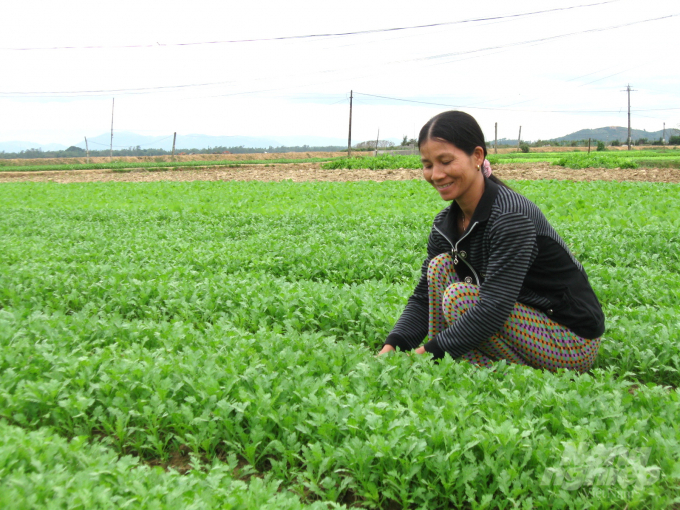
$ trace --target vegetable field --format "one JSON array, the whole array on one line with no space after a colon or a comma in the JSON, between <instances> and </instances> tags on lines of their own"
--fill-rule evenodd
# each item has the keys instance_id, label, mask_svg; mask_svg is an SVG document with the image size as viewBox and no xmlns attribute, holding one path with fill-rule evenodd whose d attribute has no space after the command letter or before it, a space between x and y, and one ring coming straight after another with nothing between
<instances>
[{"instance_id":1,"label":"vegetable field","mask_svg":"<svg viewBox=\"0 0 680 510\"><path fill-rule=\"evenodd\" d=\"M395 509L667 508L680 504L680 223L678 184L530 181L509 183L537 203L583 263L606 311L607 327L595 370L583 375L563 371L556 374L500 363L488 371L447 358L437 365L424 356L393 355L374 357L417 281L433 216L445 205L423 181L339 183L192 182L55 184L27 183L0 185L0 508L316 509L357 507Z\"/></svg>"},{"instance_id":2,"label":"vegetable field","mask_svg":"<svg viewBox=\"0 0 680 510\"><path fill-rule=\"evenodd\" d=\"M574 169L587 168L638 168L643 167L680 168L680 151L676 149L663 149L661 150L615 151L597 152L593 150L590 154L582 152L565 152L523 153L519 152L502 154L494 154L489 149L488 160L492 165L514 163L530 163L545 162L555 165ZM381 169L398 168L421 168L422 164L419 155L406 156L385 154L374 157L337 158L322 165L325 169L358 168Z\"/></svg>"},{"instance_id":3,"label":"vegetable field","mask_svg":"<svg viewBox=\"0 0 680 510\"><path fill-rule=\"evenodd\" d=\"M85 170L94 169L110 169L117 172L128 172L134 170L158 171L181 170L206 167L215 168L235 168L253 164L268 166L274 164L308 163L329 161L333 157L309 157L302 159L288 159L284 158L266 159L220 160L167 161L138 161L132 162L118 161L90 163L23 165L8 164L0 159L0 172L22 172L55 171Z\"/></svg>"}]
</instances>

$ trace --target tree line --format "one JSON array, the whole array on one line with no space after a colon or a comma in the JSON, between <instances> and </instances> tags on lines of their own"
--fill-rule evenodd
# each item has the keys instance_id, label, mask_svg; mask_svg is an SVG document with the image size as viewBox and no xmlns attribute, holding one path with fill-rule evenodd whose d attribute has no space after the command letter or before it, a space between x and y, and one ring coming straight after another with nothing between
<instances>
[{"instance_id":1,"label":"tree line","mask_svg":"<svg viewBox=\"0 0 680 510\"><path fill-rule=\"evenodd\" d=\"M190 148L176 149L175 154L218 154L229 153L236 154L269 152L270 153L301 152L333 152L346 150L346 147L338 146L304 146L286 146L263 148L250 148L241 146L233 147L212 147L200 149L196 148ZM53 158L70 158L85 157L87 153L83 148L71 146L66 149L54 151L44 151L39 148L35 148L14 152L0 151L0 159L30 159ZM89 157L108 157L110 154L115 157L134 156L134 157L171 155L172 151L162 149L144 148L138 146L120 149L116 149L111 152L107 150L89 150Z\"/></svg>"}]
</instances>

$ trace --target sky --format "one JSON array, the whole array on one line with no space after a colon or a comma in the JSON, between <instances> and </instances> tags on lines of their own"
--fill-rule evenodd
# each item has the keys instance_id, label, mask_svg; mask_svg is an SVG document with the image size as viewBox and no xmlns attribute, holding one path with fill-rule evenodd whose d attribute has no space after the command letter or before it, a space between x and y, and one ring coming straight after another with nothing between
<instances>
[{"instance_id":1,"label":"sky","mask_svg":"<svg viewBox=\"0 0 680 510\"><path fill-rule=\"evenodd\" d=\"M498 138L516 139L521 125L523 140L549 139L587 128L627 125L627 84L631 84L632 127L638 129L680 128L680 71L677 63L680 4L679 0L573 0L381 1L330 0L250 1L81 1L25 0L3 4L3 29L0 33L0 141L73 144L110 131L112 102L115 97L114 130L160 137L187 134L259 136L320 136L347 140L351 90L353 98L352 143L366 140L414 137L429 118L444 110L461 109L476 117L488 139L494 138L494 124L498 123Z\"/></svg>"}]
</instances>

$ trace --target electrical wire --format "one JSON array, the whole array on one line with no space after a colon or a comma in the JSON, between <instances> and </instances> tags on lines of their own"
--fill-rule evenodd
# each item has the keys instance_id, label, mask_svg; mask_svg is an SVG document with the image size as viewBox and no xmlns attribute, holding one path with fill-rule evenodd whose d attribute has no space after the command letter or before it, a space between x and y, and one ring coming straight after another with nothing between
<instances>
[{"instance_id":1,"label":"electrical wire","mask_svg":"<svg viewBox=\"0 0 680 510\"><path fill-rule=\"evenodd\" d=\"M522 112L537 113L621 113L621 110L532 110L486 107L480 107L461 105L455 105L398 98L371 94L354 91L354 94L384 99L420 104L446 107L472 109L478 109L496 111ZM680 107L674 108L640 109L631 110L631 112L675 110L680 110Z\"/></svg>"},{"instance_id":2,"label":"electrical wire","mask_svg":"<svg viewBox=\"0 0 680 510\"><path fill-rule=\"evenodd\" d=\"M441 54L405 60L401 61L402 63L426 60L431 60L482 52L491 50L504 49L518 46L536 44L571 36L589 33L599 32L616 29L675 17L680 16L680 13L676 13L659 17L636 21L618 25L614 25L606 27L589 29L531 40L518 42L466 51Z\"/></svg>"},{"instance_id":3,"label":"electrical wire","mask_svg":"<svg viewBox=\"0 0 680 510\"><path fill-rule=\"evenodd\" d=\"M587 33L598 32L626 27L680 16L680 13L674 14L617 25L574 32L543 38L472 50L416 58L389 62L382 65L399 64L437 59L445 57L467 55L486 51L503 49L530 44L536 44L570 36ZM52 95L57 98L59 93L63 97L70 97L76 95L151 92L149 91L180 89L228 84L234 81L228 81L162 86L130 88L71 91L36 91L28 92L18 91L0 92L0 97L14 96L31 97L41 95ZM222 97L222 95L208 97ZM237 95L235 94L223 94L226 95Z\"/></svg>"},{"instance_id":4,"label":"electrical wire","mask_svg":"<svg viewBox=\"0 0 680 510\"><path fill-rule=\"evenodd\" d=\"M119 49L165 47L180 47L204 45L262 42L335 37L341 37L419 29L470 23L483 22L523 17L559 11L563 11L603 5L618 2L622 0L607 0L601 2L574 6L562 7L531 12L483 18L476 18L454 21L410 26L347 32L300 35L263 38L211 41L160 44L162 43L150 44L107 46L100 45L82 46L27 47L11 48L0 48L0 50L7 51L65 50L82 49Z\"/></svg>"}]
</instances>

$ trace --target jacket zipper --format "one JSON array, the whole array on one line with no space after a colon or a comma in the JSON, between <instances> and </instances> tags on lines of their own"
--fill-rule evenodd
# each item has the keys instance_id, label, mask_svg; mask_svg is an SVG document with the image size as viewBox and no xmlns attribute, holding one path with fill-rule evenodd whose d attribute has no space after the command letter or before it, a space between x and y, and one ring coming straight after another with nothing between
<instances>
[{"instance_id":1,"label":"jacket zipper","mask_svg":"<svg viewBox=\"0 0 680 510\"><path fill-rule=\"evenodd\" d=\"M454 257L454 264L458 264L458 259L463 261L473 273L477 286L480 286L479 278L476 272L470 263L468 263L466 259L462 257L459 259L458 254L459 255L458 246L462 240L466 238L472 231L479 222L475 222L468 230L458 241L455 245L451 242L449 238L434 224L434 229L448 241L452 248L451 252Z\"/></svg>"}]
</instances>

